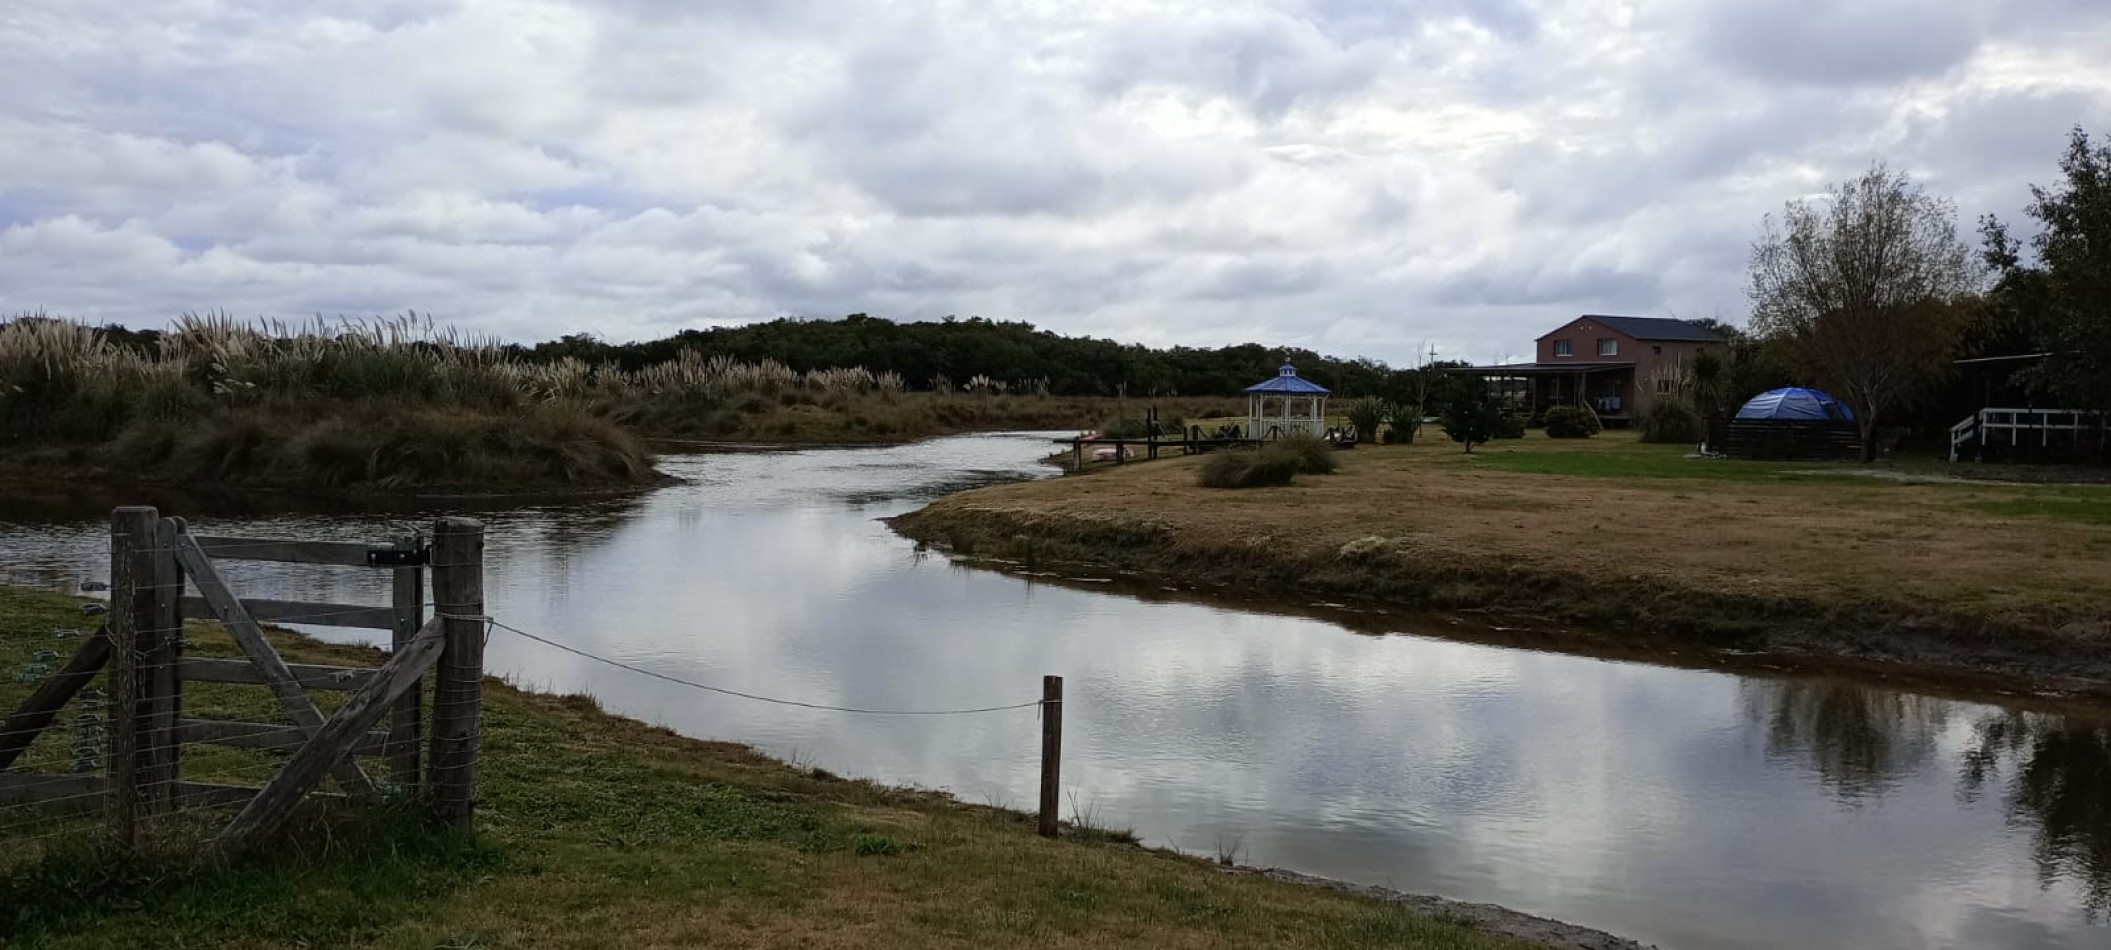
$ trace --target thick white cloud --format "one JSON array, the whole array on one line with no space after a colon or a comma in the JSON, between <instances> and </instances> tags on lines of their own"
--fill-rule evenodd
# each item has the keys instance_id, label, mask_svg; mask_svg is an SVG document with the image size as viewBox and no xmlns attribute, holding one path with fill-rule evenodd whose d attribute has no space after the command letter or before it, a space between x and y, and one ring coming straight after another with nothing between
<instances>
[{"instance_id":1,"label":"thick white cloud","mask_svg":"<svg viewBox=\"0 0 2111 950\"><path fill-rule=\"evenodd\" d=\"M1427 342L1468 359L1517 353L1546 326L1584 310L1741 318L1744 253L1762 214L1884 158L1957 199L1963 216L2016 212L2030 182L2047 180L2069 126L2111 131L2111 9L2089 0L1680 0L1456 0L1411 4L1357 0L738 0L699 5L668 0L374 0L307 7L267 0L11 0L0 22L0 307L153 325L187 308L290 317L420 310L469 329L529 338L590 329L617 340L786 314L987 315L1153 343L1279 342L1403 361Z\"/></svg>"}]
</instances>

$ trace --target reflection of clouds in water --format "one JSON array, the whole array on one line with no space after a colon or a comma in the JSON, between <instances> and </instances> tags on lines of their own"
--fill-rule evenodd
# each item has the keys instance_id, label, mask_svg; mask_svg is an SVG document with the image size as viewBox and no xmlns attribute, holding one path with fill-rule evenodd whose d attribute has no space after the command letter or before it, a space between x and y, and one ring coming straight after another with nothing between
<instances>
[{"instance_id":1,"label":"reflection of clouds in water","mask_svg":"<svg viewBox=\"0 0 2111 950\"><path fill-rule=\"evenodd\" d=\"M632 499L488 512L491 612L542 636L679 677L820 703L897 708L978 706L1035 698L1043 672L1067 676L1065 787L1104 821L1195 852L1237 840L1252 861L1516 906L1681 946L2083 945L2096 936L2073 908L2101 855L2088 850L2102 815L2082 807L2093 773L2071 763L2056 781L2018 777L2053 746L2002 731L1980 770L2001 801L1960 800L1957 780L1986 709L1837 682L1736 677L1423 638L1350 634L1331 622L1176 600L1151 601L1025 581L922 556L875 519L915 507L915 499L991 473L1043 476L1041 437L970 437L873 450L670 457L666 469L692 481ZM929 719L868 718L756 704L638 676L498 632L488 653L495 668L532 687L597 695L609 709L699 736L738 739L842 773L951 788L969 799L1031 804L1037 763L1034 711ZM6 526L9 577L62 578L96 571L106 528L93 521ZM238 585L261 596L385 603L385 580L366 571L240 564ZM222 534L382 538L438 512L208 520ZM2086 764L2085 747L2053 758Z\"/></svg>"}]
</instances>

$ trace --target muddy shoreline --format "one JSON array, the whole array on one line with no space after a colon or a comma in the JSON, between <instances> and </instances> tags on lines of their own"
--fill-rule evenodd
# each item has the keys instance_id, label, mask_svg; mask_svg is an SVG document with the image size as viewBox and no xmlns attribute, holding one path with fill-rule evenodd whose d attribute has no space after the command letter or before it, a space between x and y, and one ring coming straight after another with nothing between
<instances>
[{"instance_id":1,"label":"muddy shoreline","mask_svg":"<svg viewBox=\"0 0 2111 950\"><path fill-rule=\"evenodd\" d=\"M1458 632L1461 639L1649 662L1779 672L1830 672L1873 677L1953 695L2024 696L2056 705L2111 703L2111 625L2079 621L2058 627L1945 613L1901 602L1828 603L1685 587L1663 579L1564 576L1467 553L1418 552L1413 559L1250 544L1228 547L1195 543L1148 523L1120 524L1097 518L976 506L954 498L888 521L896 531L924 546L1015 573L1114 574L1142 583L1307 602L1317 600L1412 613L1466 613L1489 621Z\"/></svg>"},{"instance_id":2,"label":"muddy shoreline","mask_svg":"<svg viewBox=\"0 0 2111 950\"><path fill-rule=\"evenodd\" d=\"M1278 868L1240 867L1225 868L1225 873L1256 876L1393 903L1415 913L1470 925L1484 932L1537 943L1556 950L1658 950L1657 945L1643 943L1598 930L1517 911L1499 905L1459 901L1437 896L1412 894L1378 886L1357 884Z\"/></svg>"}]
</instances>

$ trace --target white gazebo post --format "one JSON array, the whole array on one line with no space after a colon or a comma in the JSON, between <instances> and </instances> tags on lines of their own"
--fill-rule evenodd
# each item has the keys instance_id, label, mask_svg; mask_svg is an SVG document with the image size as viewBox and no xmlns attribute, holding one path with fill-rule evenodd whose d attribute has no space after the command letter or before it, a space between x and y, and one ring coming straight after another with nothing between
<instances>
[{"instance_id":1,"label":"white gazebo post","mask_svg":"<svg viewBox=\"0 0 2111 950\"><path fill-rule=\"evenodd\" d=\"M1246 388L1249 399L1249 438L1266 439L1271 428L1281 435L1304 433L1318 436L1325 431L1325 403L1331 391L1298 376L1293 366L1286 362L1281 367L1277 377ZM1278 400L1276 413L1272 415L1268 409L1271 396Z\"/></svg>"}]
</instances>

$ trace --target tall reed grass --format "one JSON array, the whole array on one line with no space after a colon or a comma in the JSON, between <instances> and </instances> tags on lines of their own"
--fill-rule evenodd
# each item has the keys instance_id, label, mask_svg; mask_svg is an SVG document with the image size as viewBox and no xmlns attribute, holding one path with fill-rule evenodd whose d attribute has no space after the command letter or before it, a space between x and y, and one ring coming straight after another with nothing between
<instances>
[{"instance_id":1,"label":"tall reed grass","mask_svg":"<svg viewBox=\"0 0 2111 950\"><path fill-rule=\"evenodd\" d=\"M739 439L885 440L980 428L1053 428L1079 424L1097 416L1078 400L1051 400L1045 379L1008 382L979 376L960 388L975 399L940 393L911 393L900 374L847 366L799 372L772 359L749 363L683 349L674 359L632 370L571 359L530 363L499 341L459 333L420 315L345 321L242 321L223 314L185 314L152 344L118 343L94 328L38 313L0 322L0 451L86 445L154 463L188 478L265 478L331 486L422 484L453 476L551 482L631 482L655 476L635 433Z\"/></svg>"}]
</instances>

